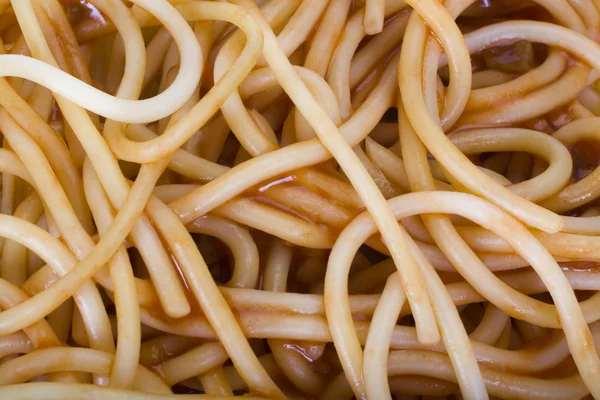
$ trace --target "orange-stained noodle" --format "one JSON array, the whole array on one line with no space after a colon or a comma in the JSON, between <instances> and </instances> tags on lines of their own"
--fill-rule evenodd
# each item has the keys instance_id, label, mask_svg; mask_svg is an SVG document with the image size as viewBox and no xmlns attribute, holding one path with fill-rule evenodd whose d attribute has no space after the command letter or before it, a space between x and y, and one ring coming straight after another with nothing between
<instances>
[{"instance_id":1,"label":"orange-stained noodle","mask_svg":"<svg viewBox=\"0 0 600 400\"><path fill-rule=\"evenodd\" d=\"M600 399L598 343L600 338L600 4L594 0L262 0L0 0L0 399L173 399L177 398L336 399Z\"/></svg>"}]
</instances>

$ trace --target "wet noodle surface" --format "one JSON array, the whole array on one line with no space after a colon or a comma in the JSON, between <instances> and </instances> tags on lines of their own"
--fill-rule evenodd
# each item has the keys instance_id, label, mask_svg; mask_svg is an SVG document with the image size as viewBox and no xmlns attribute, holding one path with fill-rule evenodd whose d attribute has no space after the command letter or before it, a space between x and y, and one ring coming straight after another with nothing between
<instances>
[{"instance_id":1,"label":"wet noodle surface","mask_svg":"<svg viewBox=\"0 0 600 400\"><path fill-rule=\"evenodd\" d=\"M600 399L600 364L595 343L600 339L600 11L595 1L433 0L280 0L182 1L152 0L17 0L0 2L0 134L0 399L228 398L355 399Z\"/></svg>"}]
</instances>

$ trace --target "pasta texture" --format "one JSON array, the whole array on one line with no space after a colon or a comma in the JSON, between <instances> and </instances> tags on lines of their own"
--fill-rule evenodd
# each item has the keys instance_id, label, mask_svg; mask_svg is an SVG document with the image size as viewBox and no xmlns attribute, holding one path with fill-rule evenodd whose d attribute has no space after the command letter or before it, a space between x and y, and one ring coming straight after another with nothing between
<instances>
[{"instance_id":1,"label":"pasta texture","mask_svg":"<svg viewBox=\"0 0 600 400\"><path fill-rule=\"evenodd\" d=\"M593 0L0 0L0 398L5 399L311 399L600 399L600 87L600 2Z\"/></svg>"}]
</instances>

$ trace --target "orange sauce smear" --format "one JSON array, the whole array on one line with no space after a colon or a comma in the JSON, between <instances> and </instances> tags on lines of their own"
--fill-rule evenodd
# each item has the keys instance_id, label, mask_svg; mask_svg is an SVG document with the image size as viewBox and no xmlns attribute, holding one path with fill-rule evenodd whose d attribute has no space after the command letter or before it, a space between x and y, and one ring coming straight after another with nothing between
<instances>
[{"instance_id":1,"label":"orange sauce smear","mask_svg":"<svg viewBox=\"0 0 600 400\"><path fill-rule=\"evenodd\" d=\"M73 25L89 19L98 21L103 23L107 23L101 12L92 4L87 1L83 0L59 0L65 9L68 18L71 24Z\"/></svg>"},{"instance_id":2,"label":"orange sauce smear","mask_svg":"<svg viewBox=\"0 0 600 400\"><path fill-rule=\"evenodd\" d=\"M600 165L600 141L583 140L576 143L570 147L574 165L573 172L573 179L578 180L582 179L588 175Z\"/></svg>"},{"instance_id":3,"label":"orange sauce smear","mask_svg":"<svg viewBox=\"0 0 600 400\"><path fill-rule=\"evenodd\" d=\"M572 261L568 262L559 262L560 268L566 271L581 272L589 272L600 273L600 262L594 261Z\"/></svg>"}]
</instances>

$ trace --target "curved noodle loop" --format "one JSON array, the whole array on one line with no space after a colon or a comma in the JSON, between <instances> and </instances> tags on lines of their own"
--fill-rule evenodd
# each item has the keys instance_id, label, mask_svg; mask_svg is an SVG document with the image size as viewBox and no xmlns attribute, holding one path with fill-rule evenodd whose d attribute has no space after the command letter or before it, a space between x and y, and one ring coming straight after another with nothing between
<instances>
[{"instance_id":1,"label":"curved noodle loop","mask_svg":"<svg viewBox=\"0 0 600 400\"><path fill-rule=\"evenodd\" d=\"M0 4L0 397L15 399L147 399L184 398L349 399L431 398L479 400L489 398L572 399L600 398L600 202L600 6L593 0L443 0L234 0L215 2L195 0L10 0Z\"/></svg>"}]
</instances>

